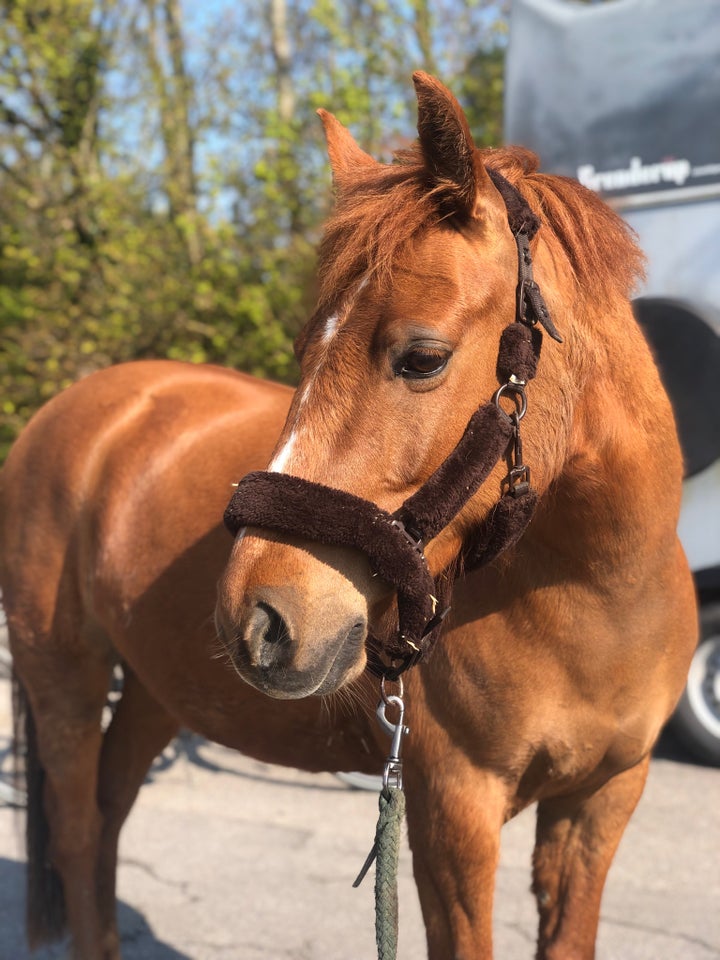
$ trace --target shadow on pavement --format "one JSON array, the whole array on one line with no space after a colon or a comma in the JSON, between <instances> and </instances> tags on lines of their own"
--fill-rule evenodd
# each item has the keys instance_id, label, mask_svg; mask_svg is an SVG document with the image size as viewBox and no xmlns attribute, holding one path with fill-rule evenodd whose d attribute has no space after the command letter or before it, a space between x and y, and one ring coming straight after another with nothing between
<instances>
[{"instance_id":1,"label":"shadow on pavement","mask_svg":"<svg viewBox=\"0 0 720 960\"><path fill-rule=\"evenodd\" d=\"M150 783L180 760L187 762L210 773L221 773L242 779L271 784L296 790L307 790L329 792L344 792L347 788L340 780L336 783L318 782L299 782L295 779L284 779L273 772L278 769L269 764L257 763L258 770L253 772L218 763L203 755L203 748L216 746L209 741L191 731L183 729L159 757L155 759L146 777L145 783Z\"/></svg>"},{"instance_id":2,"label":"shadow on pavement","mask_svg":"<svg viewBox=\"0 0 720 960\"><path fill-rule=\"evenodd\" d=\"M23 864L0 857L0 915L3 919L0 929L0 957L4 960L64 960L67 956L67 945L61 943L39 949L31 954L26 945L24 929L25 903L25 868ZM128 904L121 901L117 907L123 954L123 960L194 960L191 956L157 940L143 915Z\"/></svg>"}]
</instances>

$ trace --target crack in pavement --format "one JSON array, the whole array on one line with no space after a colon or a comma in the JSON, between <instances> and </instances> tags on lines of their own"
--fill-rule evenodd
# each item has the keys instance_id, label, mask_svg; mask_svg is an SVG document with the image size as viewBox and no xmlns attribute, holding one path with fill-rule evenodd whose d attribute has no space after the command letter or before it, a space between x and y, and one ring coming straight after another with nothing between
<instances>
[{"instance_id":1,"label":"crack in pavement","mask_svg":"<svg viewBox=\"0 0 720 960\"><path fill-rule=\"evenodd\" d=\"M201 898L195 895L189 894L190 885L188 881L171 879L162 875L152 866L142 861L132 858L125 857L120 860L121 865L132 866L139 869L161 884L180 890L186 897L189 902L198 902Z\"/></svg>"},{"instance_id":2,"label":"crack in pavement","mask_svg":"<svg viewBox=\"0 0 720 960\"><path fill-rule=\"evenodd\" d=\"M720 947L709 943L702 938L683 933L664 930L649 925L614 918L606 916L601 916L601 923L618 927L630 929L643 933L653 934L668 939L695 945L707 950L712 957L720 958Z\"/></svg>"},{"instance_id":3,"label":"crack in pavement","mask_svg":"<svg viewBox=\"0 0 720 960\"><path fill-rule=\"evenodd\" d=\"M525 928L518 922L505 922L500 925L505 929L509 930L519 935L521 939L530 944L534 945L537 939L535 934L529 934Z\"/></svg>"}]
</instances>

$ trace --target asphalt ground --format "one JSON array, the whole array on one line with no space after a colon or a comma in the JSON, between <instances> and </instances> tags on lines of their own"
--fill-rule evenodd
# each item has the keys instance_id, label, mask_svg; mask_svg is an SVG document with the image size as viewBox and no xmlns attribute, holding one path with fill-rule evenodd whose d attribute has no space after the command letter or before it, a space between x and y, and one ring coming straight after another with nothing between
<instances>
[{"instance_id":1,"label":"asphalt ground","mask_svg":"<svg viewBox=\"0 0 720 960\"><path fill-rule=\"evenodd\" d=\"M119 914L125 960L367 960L375 958L372 875L357 891L350 886L371 845L377 811L376 794L348 788L332 775L314 775L262 764L188 734L178 739L157 761L123 832L119 873ZM614 862L604 899L597 960L709 960L720 957L720 770L692 765L666 737L652 766L648 787ZM505 827L495 907L496 957L500 960L531 960L534 954L535 914L529 871L534 825L532 811L527 811ZM19 812L0 802L0 960L30 960L23 935L24 873ZM400 960L425 957L424 933L406 845L400 861ZM8 783L10 734L9 682L0 678L0 785ZM34 953L33 960L55 960L68 954L63 945Z\"/></svg>"}]
</instances>

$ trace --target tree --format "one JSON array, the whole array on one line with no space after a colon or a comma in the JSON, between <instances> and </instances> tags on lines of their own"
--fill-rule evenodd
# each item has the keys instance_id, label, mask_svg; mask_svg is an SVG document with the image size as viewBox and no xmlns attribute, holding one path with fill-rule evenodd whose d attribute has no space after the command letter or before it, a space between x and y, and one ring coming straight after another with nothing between
<instances>
[{"instance_id":1,"label":"tree","mask_svg":"<svg viewBox=\"0 0 720 960\"><path fill-rule=\"evenodd\" d=\"M0 349L0 454L39 404L73 380L112 362L154 356L223 363L285 380L295 377L292 340L312 308L314 249L331 200L330 181L316 108L325 105L352 127L362 146L384 159L406 140L414 106L409 74L418 67L438 72L465 100L479 143L498 138L502 91L503 10L500 5L464 0L270 0L267 5L203 4L178 0L7 0L0 8Z\"/></svg>"}]
</instances>

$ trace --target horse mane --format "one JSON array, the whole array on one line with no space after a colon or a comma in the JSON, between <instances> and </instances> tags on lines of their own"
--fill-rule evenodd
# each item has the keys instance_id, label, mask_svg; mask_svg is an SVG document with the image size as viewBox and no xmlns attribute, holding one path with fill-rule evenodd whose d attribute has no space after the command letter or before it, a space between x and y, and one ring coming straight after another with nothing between
<instances>
[{"instance_id":1,"label":"horse mane","mask_svg":"<svg viewBox=\"0 0 720 960\"><path fill-rule=\"evenodd\" d=\"M518 189L544 224L543 237L553 244L559 244L571 267L577 284L587 291L609 290L624 298L629 298L644 275L645 258L636 241L636 234L628 224L594 192L570 177L539 173L537 155L521 146L483 149L481 156L486 164L496 169Z\"/></svg>"},{"instance_id":2,"label":"horse mane","mask_svg":"<svg viewBox=\"0 0 720 960\"><path fill-rule=\"evenodd\" d=\"M334 211L326 225L319 255L319 312L323 312L344 299L362 278L371 274L382 283L390 280L394 266L415 236L449 218L447 200L452 188L448 184L433 185L417 144L396 154L394 163L362 166L352 184L344 184ZM594 193L571 178L537 172L538 157L524 148L511 146L477 151L484 164L497 170L519 191L542 221L541 238L553 247L555 258L565 259L579 293L606 299L608 292L627 299L643 274L644 259L630 227Z\"/></svg>"}]
</instances>

